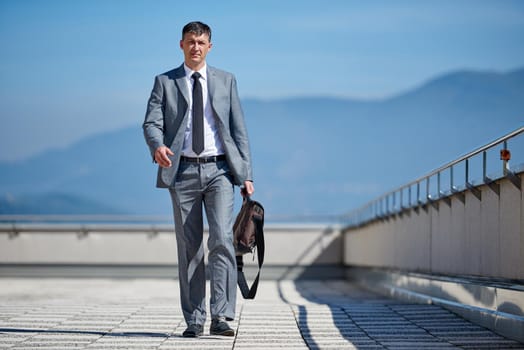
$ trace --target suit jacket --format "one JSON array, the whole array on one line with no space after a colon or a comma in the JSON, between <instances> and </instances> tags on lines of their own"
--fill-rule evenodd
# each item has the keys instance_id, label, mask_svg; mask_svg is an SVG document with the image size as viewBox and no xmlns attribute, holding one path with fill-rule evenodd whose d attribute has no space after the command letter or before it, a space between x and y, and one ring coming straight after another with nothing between
<instances>
[{"instance_id":1,"label":"suit jacket","mask_svg":"<svg viewBox=\"0 0 524 350\"><path fill-rule=\"evenodd\" d=\"M173 186L179 165L184 139L184 134L189 117L189 99L190 93L185 81L185 72L183 64L177 68L157 76L149 99L143 128L144 136L153 157L156 149L160 146L167 145L175 155L170 157L172 164L170 168L158 167L157 186L164 188ZM230 73L211 67L207 65L207 80L209 97L219 134L222 141L227 161L236 185L241 185L247 180L252 180L252 171L250 151L247 132L238 94L235 77Z\"/></svg>"}]
</instances>

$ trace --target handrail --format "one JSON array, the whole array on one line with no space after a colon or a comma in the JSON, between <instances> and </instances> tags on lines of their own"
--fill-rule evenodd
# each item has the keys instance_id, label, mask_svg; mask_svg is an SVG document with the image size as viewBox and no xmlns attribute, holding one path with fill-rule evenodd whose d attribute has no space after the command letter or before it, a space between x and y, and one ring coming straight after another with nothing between
<instances>
[{"instance_id":1,"label":"handrail","mask_svg":"<svg viewBox=\"0 0 524 350\"><path fill-rule=\"evenodd\" d=\"M0 226L13 224L20 225L53 225L57 226L64 225L94 225L111 227L121 225L133 226L156 225L160 225L164 224L173 226L173 217L166 215L138 215L100 214L98 215L88 214L0 214ZM279 225L286 224L305 223L312 224L333 224L338 222L339 215L320 214L316 215L278 215L272 214L266 216L266 223Z\"/></svg>"},{"instance_id":2,"label":"handrail","mask_svg":"<svg viewBox=\"0 0 524 350\"><path fill-rule=\"evenodd\" d=\"M524 132L524 126L518 129L489 143L477 149L466 154L461 157L442 166L434 170L428 174L410 182L400 187L407 187L423 180L428 177L431 177L442 171L447 169L465 160L481 153L491 148L520 134ZM390 193L395 191L395 190L388 192Z\"/></svg>"},{"instance_id":3,"label":"handrail","mask_svg":"<svg viewBox=\"0 0 524 350\"><path fill-rule=\"evenodd\" d=\"M116 215L110 214L106 215L102 214L97 215L87 214L86 215L80 214L28 214L0 214L0 223L30 223L34 222L41 223L109 223L113 224L118 223L128 224L149 223L157 224L158 223L172 223L172 216L150 215Z\"/></svg>"},{"instance_id":4,"label":"handrail","mask_svg":"<svg viewBox=\"0 0 524 350\"><path fill-rule=\"evenodd\" d=\"M159 224L105 224L57 223L45 223L39 222L30 224L12 223L8 224L4 223L0 223L0 235L7 234L10 239L14 239L22 234L35 234L39 235L44 234L75 234L80 238L84 238L92 234L122 234L126 235L133 234L145 234L149 237L155 237L161 233L175 234L173 225ZM271 223L265 226L268 231L273 231L284 230L288 233L301 233L321 230L326 234L330 234L339 230L339 226L324 224L310 224L306 223L286 224L279 224ZM204 231L208 232L208 227L204 226Z\"/></svg>"},{"instance_id":5,"label":"handrail","mask_svg":"<svg viewBox=\"0 0 524 350\"><path fill-rule=\"evenodd\" d=\"M465 161L465 175L464 188L473 192L476 196L480 198L480 191L470 182L469 173L469 160L473 157L483 153L482 178L482 182L491 187L495 192L499 192L495 181L487 176L487 159L486 152L501 143L505 144L503 150L507 150L507 141L523 133L524 133L524 127L520 127L514 131L507 134L436 169L427 174L384 194L360 207L344 215L341 221L349 228L362 225L372 220L379 219L396 214L404 210L434 202L440 199L444 199L449 201L449 196L462 192L453 184L453 167ZM509 159L503 159L501 154L501 159L503 162L503 175L511 180L514 185L520 188L520 179L509 167ZM450 169L450 186L447 192L441 190L441 174ZM437 176L437 197L434 199L430 193L430 179ZM426 198L422 201L420 186L425 183ZM412 204L412 188L416 185L416 203ZM407 206L404 206L403 200L406 189L408 192L409 200ZM399 199L398 206L395 200Z\"/></svg>"}]
</instances>

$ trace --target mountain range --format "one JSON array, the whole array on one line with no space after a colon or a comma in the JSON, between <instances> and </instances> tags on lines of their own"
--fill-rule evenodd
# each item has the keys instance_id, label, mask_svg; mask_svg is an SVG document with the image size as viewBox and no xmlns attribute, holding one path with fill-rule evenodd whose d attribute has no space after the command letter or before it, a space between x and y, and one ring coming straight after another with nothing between
<instances>
[{"instance_id":1,"label":"mountain range","mask_svg":"<svg viewBox=\"0 0 524 350\"><path fill-rule=\"evenodd\" d=\"M411 90L380 100L362 100L317 96L268 100L246 99L242 101L251 142L254 164L255 198L264 204L269 219L299 219L344 213L393 188L420 176L472 150L524 125L524 68L509 72L459 71L439 76ZM0 214L118 214L171 215L171 205L167 191L154 188L156 170L142 136L140 119L135 126L96 135L81 140L67 148L47 151L22 161L0 163Z\"/></svg>"}]
</instances>

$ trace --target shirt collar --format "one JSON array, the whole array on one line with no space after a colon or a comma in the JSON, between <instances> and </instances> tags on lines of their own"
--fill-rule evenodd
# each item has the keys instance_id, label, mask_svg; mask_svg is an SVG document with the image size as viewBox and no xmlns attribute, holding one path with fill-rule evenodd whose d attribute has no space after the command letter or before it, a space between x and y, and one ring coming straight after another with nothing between
<instances>
[{"instance_id":1,"label":"shirt collar","mask_svg":"<svg viewBox=\"0 0 524 350\"><path fill-rule=\"evenodd\" d=\"M207 64L203 64L205 65L199 70L198 71L201 75L201 79L207 80ZM191 80L191 77L194 72L195 72L184 63L184 68L186 75L187 78Z\"/></svg>"}]
</instances>

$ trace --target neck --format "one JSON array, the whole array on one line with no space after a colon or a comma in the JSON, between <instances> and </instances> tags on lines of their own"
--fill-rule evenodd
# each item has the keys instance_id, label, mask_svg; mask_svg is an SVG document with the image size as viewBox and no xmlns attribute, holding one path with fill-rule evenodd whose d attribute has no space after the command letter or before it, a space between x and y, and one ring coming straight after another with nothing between
<instances>
[{"instance_id":1,"label":"neck","mask_svg":"<svg viewBox=\"0 0 524 350\"><path fill-rule=\"evenodd\" d=\"M191 62L185 62L185 65L190 68L190 69L194 71L198 71L203 68L206 64L205 60L204 62L203 62L199 64L195 64Z\"/></svg>"}]
</instances>

